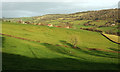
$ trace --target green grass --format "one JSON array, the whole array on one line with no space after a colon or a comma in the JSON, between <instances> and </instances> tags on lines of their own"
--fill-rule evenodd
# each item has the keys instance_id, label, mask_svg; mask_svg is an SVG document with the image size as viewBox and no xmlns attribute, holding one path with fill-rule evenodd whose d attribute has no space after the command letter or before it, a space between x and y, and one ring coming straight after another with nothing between
<instances>
[{"instance_id":1,"label":"green grass","mask_svg":"<svg viewBox=\"0 0 120 72\"><path fill-rule=\"evenodd\" d=\"M5 34L9 34L14 36L21 37L33 40L40 40L40 43L22 40L10 37L4 36L3 37L3 46L2 50L3 54L3 70L10 70L14 69L19 70L61 70L108 70L106 69L113 70L117 70L118 68L118 55L117 53L98 51L92 51L85 49L88 48L98 48L102 49L109 50L113 51L118 49L118 44L113 43L104 37L100 34L96 32L92 32L83 30L76 30L72 29L58 28L43 26L31 25L19 24L15 23L3 22L3 33ZM77 37L78 41L78 49L73 48L70 46L72 46L70 42L71 37ZM58 46L56 46L56 44L69 46L68 47Z\"/></svg>"},{"instance_id":2,"label":"green grass","mask_svg":"<svg viewBox=\"0 0 120 72\"><path fill-rule=\"evenodd\" d=\"M75 25L79 24L82 25L88 22L88 21L92 21L90 20L75 20L71 22L69 22Z\"/></svg>"},{"instance_id":3,"label":"green grass","mask_svg":"<svg viewBox=\"0 0 120 72\"><path fill-rule=\"evenodd\" d=\"M3 53L3 70L37 70L100 70L98 69L105 70L109 69L112 70L117 70L118 62L117 53L101 52L102 53L95 51L90 51L80 48L82 49L74 49L70 47L69 48L63 47L59 47L51 44L41 43L31 42L22 40L9 37L3 36L3 49L2 47Z\"/></svg>"},{"instance_id":4,"label":"green grass","mask_svg":"<svg viewBox=\"0 0 120 72\"><path fill-rule=\"evenodd\" d=\"M115 27L102 27L100 28L96 28L103 31L105 31L103 32L111 30L113 32L118 32L118 29Z\"/></svg>"},{"instance_id":5,"label":"green grass","mask_svg":"<svg viewBox=\"0 0 120 72\"><path fill-rule=\"evenodd\" d=\"M96 21L91 22L90 24L96 24L97 26L104 25L106 25L104 24L108 21L106 20L99 20L98 22Z\"/></svg>"},{"instance_id":6,"label":"green grass","mask_svg":"<svg viewBox=\"0 0 120 72\"><path fill-rule=\"evenodd\" d=\"M117 48L117 44L111 42L101 35L100 33L87 31L83 30L77 30L71 29L59 28L43 26L29 25L19 24L13 23L7 24L9 23L3 23L3 33L12 35L25 38L36 40L40 40L42 44L43 43L59 44L61 44L60 40L61 42L61 40L66 41L69 43L70 43L71 36L76 37L74 36L78 37L78 44L76 44L80 47L95 48L101 48L106 49L110 47Z\"/></svg>"}]
</instances>

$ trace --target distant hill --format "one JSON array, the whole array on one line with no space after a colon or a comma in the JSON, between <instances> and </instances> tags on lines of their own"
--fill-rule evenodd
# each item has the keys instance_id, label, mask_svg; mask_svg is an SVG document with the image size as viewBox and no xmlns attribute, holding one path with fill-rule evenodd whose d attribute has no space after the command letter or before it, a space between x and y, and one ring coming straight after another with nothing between
<instances>
[{"instance_id":1,"label":"distant hill","mask_svg":"<svg viewBox=\"0 0 120 72\"><path fill-rule=\"evenodd\" d=\"M117 20L118 16L118 9L109 9L107 10L103 10L93 11L79 12L71 14L51 14L42 16L34 17L42 20L56 20L60 18L62 19L73 20Z\"/></svg>"},{"instance_id":2,"label":"distant hill","mask_svg":"<svg viewBox=\"0 0 120 72\"><path fill-rule=\"evenodd\" d=\"M109 10L105 10L91 11L87 12L80 16L78 16L80 17L76 19L80 19L93 20L106 20L110 19L114 20L118 18L118 9L107 9ZM76 13L73 15L77 14L81 14L79 13Z\"/></svg>"},{"instance_id":3,"label":"distant hill","mask_svg":"<svg viewBox=\"0 0 120 72\"><path fill-rule=\"evenodd\" d=\"M11 20L18 20L22 19L24 21L38 22L43 21L43 22L51 20L60 20L58 19L67 20L115 20L116 21L118 17L118 9L106 9L108 10L104 10L92 11L80 12L69 14L49 14L41 16L29 17L14 18Z\"/></svg>"}]
</instances>

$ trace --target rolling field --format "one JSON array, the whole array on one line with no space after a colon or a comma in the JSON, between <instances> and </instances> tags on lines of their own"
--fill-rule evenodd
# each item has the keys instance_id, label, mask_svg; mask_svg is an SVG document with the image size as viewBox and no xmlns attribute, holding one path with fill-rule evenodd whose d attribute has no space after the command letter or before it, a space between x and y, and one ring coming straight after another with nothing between
<instances>
[{"instance_id":1,"label":"rolling field","mask_svg":"<svg viewBox=\"0 0 120 72\"><path fill-rule=\"evenodd\" d=\"M28 41L11 37L6 36L2 35L3 43L2 51L3 55L3 70L15 70L13 69L20 70L118 70L118 62L119 58L118 57L118 53L109 52L96 50L89 50L89 48L102 49L112 51L119 51L118 46L118 44L116 44L110 41L101 35L100 33L82 30L78 30L61 28L50 27L44 26L31 25L19 24L15 23L3 22L2 27L3 34L6 34L15 36L29 39L33 40L37 40L41 42ZM71 38L73 38L76 37L78 42L77 45L78 48L73 48L71 42ZM62 46L64 45L68 47L66 47Z\"/></svg>"},{"instance_id":2,"label":"rolling field","mask_svg":"<svg viewBox=\"0 0 120 72\"><path fill-rule=\"evenodd\" d=\"M118 43L120 43L120 36L113 35L107 34L103 34L112 40Z\"/></svg>"},{"instance_id":3,"label":"rolling field","mask_svg":"<svg viewBox=\"0 0 120 72\"><path fill-rule=\"evenodd\" d=\"M2 28L3 26L2 32L3 30L3 34L7 34L19 37L21 37L34 40L40 40L41 43L59 44L62 44L61 41L65 41L69 43L70 43L71 36L72 37L77 37L78 41L78 42L77 46L80 47L85 48L83 47L88 48L100 48L107 49L113 47L111 48L116 48L119 46L116 44L111 42L101 35L100 33L87 31L83 30L79 30L69 29L61 28L49 27L45 26L29 25L21 24L13 23L9 23L5 22L4 24L3 22Z\"/></svg>"}]
</instances>

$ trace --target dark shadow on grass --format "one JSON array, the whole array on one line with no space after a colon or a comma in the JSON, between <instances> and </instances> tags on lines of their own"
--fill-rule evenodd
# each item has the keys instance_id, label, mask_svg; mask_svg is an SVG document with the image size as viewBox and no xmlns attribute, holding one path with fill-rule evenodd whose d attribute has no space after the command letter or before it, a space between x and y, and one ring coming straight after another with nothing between
<instances>
[{"instance_id":1,"label":"dark shadow on grass","mask_svg":"<svg viewBox=\"0 0 120 72\"><path fill-rule=\"evenodd\" d=\"M120 49L110 48L108 48L114 51L120 51Z\"/></svg>"},{"instance_id":2,"label":"dark shadow on grass","mask_svg":"<svg viewBox=\"0 0 120 72\"><path fill-rule=\"evenodd\" d=\"M64 45L67 45L71 47L75 47L74 46L66 41L62 40L59 41Z\"/></svg>"},{"instance_id":3,"label":"dark shadow on grass","mask_svg":"<svg viewBox=\"0 0 120 72\"><path fill-rule=\"evenodd\" d=\"M88 51L84 50L79 50L90 55L98 56L101 57L114 58L119 58L118 53L114 53L101 51L95 50L86 50Z\"/></svg>"},{"instance_id":4,"label":"dark shadow on grass","mask_svg":"<svg viewBox=\"0 0 120 72\"><path fill-rule=\"evenodd\" d=\"M67 42L68 41L60 40L60 42L64 45L66 45L72 48L75 48L72 44ZM81 49L78 47L76 47L76 49Z\"/></svg>"},{"instance_id":5,"label":"dark shadow on grass","mask_svg":"<svg viewBox=\"0 0 120 72\"><path fill-rule=\"evenodd\" d=\"M3 63L2 65L3 71L6 70L117 70L119 69L117 64L107 63L98 63L88 62L80 60L78 60L71 58L39 58L41 59L35 58L31 58L19 55L5 53L1 54L4 55L1 57L3 57L2 59Z\"/></svg>"},{"instance_id":6,"label":"dark shadow on grass","mask_svg":"<svg viewBox=\"0 0 120 72\"><path fill-rule=\"evenodd\" d=\"M62 49L64 48L60 46L47 43L43 43L41 44L47 47L45 48L49 48L47 49L51 50L55 52L58 52L64 54L66 54L68 52L64 49Z\"/></svg>"},{"instance_id":7,"label":"dark shadow on grass","mask_svg":"<svg viewBox=\"0 0 120 72\"><path fill-rule=\"evenodd\" d=\"M73 49L79 50L85 53L96 56L102 57L115 58L120 58L117 53L113 53L101 51L95 50L89 50L87 51L78 47ZM64 45L65 45L69 46L73 48L73 45L69 43L66 41L60 40L60 42Z\"/></svg>"},{"instance_id":8,"label":"dark shadow on grass","mask_svg":"<svg viewBox=\"0 0 120 72\"><path fill-rule=\"evenodd\" d=\"M4 47L5 46L1 44L5 43L5 37L0 37L0 46Z\"/></svg>"},{"instance_id":9,"label":"dark shadow on grass","mask_svg":"<svg viewBox=\"0 0 120 72\"><path fill-rule=\"evenodd\" d=\"M80 58L82 60L87 60L85 58L78 55L77 55L73 52L66 48L70 48L68 47L61 46L57 45L54 45L46 43L42 43L42 45L47 46L45 47L52 51L63 54L70 56L72 56Z\"/></svg>"},{"instance_id":10,"label":"dark shadow on grass","mask_svg":"<svg viewBox=\"0 0 120 72\"><path fill-rule=\"evenodd\" d=\"M2 42L3 44L5 41L5 37L0 37L0 39Z\"/></svg>"}]
</instances>

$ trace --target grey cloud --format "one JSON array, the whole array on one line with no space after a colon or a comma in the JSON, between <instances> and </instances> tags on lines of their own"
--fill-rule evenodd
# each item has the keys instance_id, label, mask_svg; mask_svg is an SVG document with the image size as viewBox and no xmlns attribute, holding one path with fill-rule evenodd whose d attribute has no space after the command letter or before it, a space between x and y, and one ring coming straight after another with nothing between
<instances>
[{"instance_id":1,"label":"grey cloud","mask_svg":"<svg viewBox=\"0 0 120 72\"><path fill-rule=\"evenodd\" d=\"M3 2L2 7L2 13L3 17L20 17L29 16L27 17L34 16L38 16L46 14L62 14L78 12L82 11L93 10L105 9L114 8L118 6L113 4L101 5L100 3L96 4L92 4L88 2L77 2L79 3L75 2Z\"/></svg>"}]
</instances>

